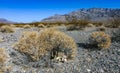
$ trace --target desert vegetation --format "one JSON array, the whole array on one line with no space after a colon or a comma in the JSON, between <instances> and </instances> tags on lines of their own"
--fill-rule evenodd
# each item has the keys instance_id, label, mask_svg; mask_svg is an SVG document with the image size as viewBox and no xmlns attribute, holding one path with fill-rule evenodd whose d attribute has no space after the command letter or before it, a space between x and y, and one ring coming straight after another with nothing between
<instances>
[{"instance_id":1,"label":"desert vegetation","mask_svg":"<svg viewBox=\"0 0 120 73\"><path fill-rule=\"evenodd\" d=\"M7 33L13 33L14 32L14 28L10 26L6 25L5 25L1 27L0 28L0 32Z\"/></svg>"},{"instance_id":2,"label":"desert vegetation","mask_svg":"<svg viewBox=\"0 0 120 73\"><path fill-rule=\"evenodd\" d=\"M94 10L85 10L86 11L90 11L91 13L90 12L91 17L87 16L86 13L83 13L84 10L78 11L79 13L73 12L69 15L65 16L69 16L66 22L58 21L46 22L40 21L42 22L22 23L14 23L10 24L6 23L0 23L0 48L1 46L0 50L0 72L5 73L8 71L8 64L13 65L10 67L12 67L10 71L7 73L60 73L82 73L80 72L87 73L92 73L90 72L96 73L100 73L98 72L105 73L120 73L119 59L120 55L120 49L119 51L120 45L120 22L119 17L113 17L116 15L110 16L106 14L108 13L100 12L96 12L94 16L94 11L96 11L96 9L92 9ZM97 21L97 17L106 17L106 16L110 17L110 20L106 21L105 20ZM76 16L81 12L83 12L82 13L81 19ZM57 19L56 17L49 17L52 19ZM10 61L8 61L8 60L10 56ZM86 17L82 19L83 16L84 17L84 16ZM100 9L103 10L105 9ZM69 17L72 16L74 17Z\"/></svg>"},{"instance_id":3,"label":"desert vegetation","mask_svg":"<svg viewBox=\"0 0 120 73\"><path fill-rule=\"evenodd\" d=\"M59 57L59 52L63 53L64 55L64 57L65 55L67 59L73 59L76 55L76 44L73 39L64 33L54 29L50 28L51 29L47 29L41 30L41 33L35 32L27 32L23 33L22 37L20 39L14 46L15 49L21 52L29 55L32 61L36 61L40 60L40 57L48 54L49 56L50 54L50 58L53 59L57 58L58 55Z\"/></svg>"},{"instance_id":4,"label":"desert vegetation","mask_svg":"<svg viewBox=\"0 0 120 73\"><path fill-rule=\"evenodd\" d=\"M5 49L4 48L0 48L0 73L4 73L5 70L6 72L7 66L6 68L6 63L8 60L8 55Z\"/></svg>"},{"instance_id":5,"label":"desert vegetation","mask_svg":"<svg viewBox=\"0 0 120 73\"><path fill-rule=\"evenodd\" d=\"M105 49L110 47L111 43L111 39L109 35L104 33L105 32L98 31L100 32L94 32L91 34L90 41L91 45L92 45L100 49L105 48Z\"/></svg>"},{"instance_id":6,"label":"desert vegetation","mask_svg":"<svg viewBox=\"0 0 120 73\"><path fill-rule=\"evenodd\" d=\"M93 71L98 73L100 66L106 69L106 68L112 64L107 62L108 60L115 59L115 60L111 62L114 62L114 64L114 65L119 63L114 61L116 60L118 61L119 53L118 48L119 50L119 32L119 28L117 27L109 27L104 25L106 24L98 22L82 21L82 20L78 22L71 22L73 23L67 22L66 23L60 22L49 23L43 22L39 22L29 23L23 24L23 23L8 25L2 25L1 24L0 29L6 26L10 27L11 28L16 30L10 34L4 34L6 31L10 31L5 29L3 34L3 30L0 32L1 40L5 40L4 42L0 41L0 46L5 47L10 50L8 50L10 54L11 59L8 63L13 65L13 67L9 70L14 73L18 71L23 72L21 73L27 72L29 73L31 69L35 73L42 71L44 68L44 72L51 69L51 73L53 73L53 71L57 71L54 73L58 73L58 71L63 72L67 72L68 73L75 68L75 71L77 71L76 69L78 68L78 70L81 68L81 71L78 71L78 72L88 72L87 70L89 66L95 69L98 69L98 71ZM8 66L6 69L5 58L7 61L7 58L1 55L1 58L5 60L0 63L1 65L1 70L2 72L8 70ZM115 69L120 67L116 66L116 68L108 68L109 69L105 71L112 72L116 70L116 72L119 71ZM104 67L100 64L105 64L105 66ZM88 66L88 67L84 68L84 65ZM9 54L5 52L4 55L5 55ZM110 57L111 54L114 57ZM65 68L65 70L66 71L63 71L64 69L61 68ZM17 67L18 69L14 68ZM13 45L13 47L10 46ZM72 73L78 73L75 72Z\"/></svg>"},{"instance_id":7,"label":"desert vegetation","mask_svg":"<svg viewBox=\"0 0 120 73\"><path fill-rule=\"evenodd\" d=\"M106 27L113 28L119 28L120 26L120 17L114 17L110 19L109 18L108 25L106 25Z\"/></svg>"},{"instance_id":8,"label":"desert vegetation","mask_svg":"<svg viewBox=\"0 0 120 73\"><path fill-rule=\"evenodd\" d=\"M31 28L31 26L29 25L24 25L23 28L28 29L26 28Z\"/></svg>"}]
</instances>

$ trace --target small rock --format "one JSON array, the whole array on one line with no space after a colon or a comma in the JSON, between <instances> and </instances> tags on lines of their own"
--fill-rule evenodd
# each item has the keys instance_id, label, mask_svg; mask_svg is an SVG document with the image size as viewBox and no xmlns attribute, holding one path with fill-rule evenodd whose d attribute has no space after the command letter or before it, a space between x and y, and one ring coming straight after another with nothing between
<instances>
[{"instance_id":1,"label":"small rock","mask_svg":"<svg viewBox=\"0 0 120 73\"><path fill-rule=\"evenodd\" d=\"M86 70L89 72L92 70L88 69Z\"/></svg>"}]
</instances>

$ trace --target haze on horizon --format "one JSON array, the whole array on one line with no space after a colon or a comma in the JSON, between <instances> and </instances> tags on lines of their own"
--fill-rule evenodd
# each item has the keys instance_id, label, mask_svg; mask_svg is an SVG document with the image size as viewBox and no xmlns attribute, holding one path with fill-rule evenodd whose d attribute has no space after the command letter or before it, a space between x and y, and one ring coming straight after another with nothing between
<instances>
[{"instance_id":1,"label":"haze on horizon","mask_svg":"<svg viewBox=\"0 0 120 73\"><path fill-rule=\"evenodd\" d=\"M63 14L68 13L75 10L82 8L94 8L92 7L99 8L120 8L120 0L0 0L0 18L4 18L11 21L20 22L27 22L40 21L40 20L53 15L56 14Z\"/></svg>"}]
</instances>

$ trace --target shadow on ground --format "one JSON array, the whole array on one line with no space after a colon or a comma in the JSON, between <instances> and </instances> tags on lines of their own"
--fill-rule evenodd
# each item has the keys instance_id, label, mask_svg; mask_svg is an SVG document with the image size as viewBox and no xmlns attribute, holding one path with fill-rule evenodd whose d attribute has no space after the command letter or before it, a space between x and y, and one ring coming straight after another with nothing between
<instances>
[{"instance_id":1,"label":"shadow on ground","mask_svg":"<svg viewBox=\"0 0 120 73\"><path fill-rule=\"evenodd\" d=\"M86 43L77 43L78 47L80 47L84 49L87 49L89 51L102 50L95 45L93 45Z\"/></svg>"}]
</instances>

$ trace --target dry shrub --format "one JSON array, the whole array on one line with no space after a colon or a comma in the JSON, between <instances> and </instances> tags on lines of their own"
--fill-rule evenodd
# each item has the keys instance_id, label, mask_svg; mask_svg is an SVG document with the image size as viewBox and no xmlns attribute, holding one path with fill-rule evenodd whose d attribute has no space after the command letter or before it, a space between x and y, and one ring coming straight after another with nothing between
<instances>
[{"instance_id":1,"label":"dry shrub","mask_svg":"<svg viewBox=\"0 0 120 73\"><path fill-rule=\"evenodd\" d=\"M75 24L81 28L83 28L87 27L87 26L90 22L87 20L81 20L77 22L79 23Z\"/></svg>"},{"instance_id":2,"label":"dry shrub","mask_svg":"<svg viewBox=\"0 0 120 73\"><path fill-rule=\"evenodd\" d=\"M0 27L1 27L3 26L8 24L4 23L0 23Z\"/></svg>"},{"instance_id":3,"label":"dry shrub","mask_svg":"<svg viewBox=\"0 0 120 73\"><path fill-rule=\"evenodd\" d=\"M68 25L66 26L68 31L77 30L78 30L75 25Z\"/></svg>"},{"instance_id":4,"label":"dry shrub","mask_svg":"<svg viewBox=\"0 0 120 73\"><path fill-rule=\"evenodd\" d=\"M46 28L46 26L42 24L38 24L38 27L41 28Z\"/></svg>"},{"instance_id":5,"label":"dry shrub","mask_svg":"<svg viewBox=\"0 0 120 73\"><path fill-rule=\"evenodd\" d=\"M92 24L90 23L86 25L88 26L86 27L96 27Z\"/></svg>"},{"instance_id":6,"label":"dry shrub","mask_svg":"<svg viewBox=\"0 0 120 73\"><path fill-rule=\"evenodd\" d=\"M38 51L37 42L37 35L38 37L37 32L32 31L34 32L28 31L25 32L24 31L21 37L18 42L14 44L14 49L15 49L26 54L29 54L32 59L33 59L35 58L35 60L38 52L36 51Z\"/></svg>"},{"instance_id":7,"label":"dry shrub","mask_svg":"<svg viewBox=\"0 0 120 73\"><path fill-rule=\"evenodd\" d=\"M29 25L24 25L23 28L28 29L26 28L31 28L31 26Z\"/></svg>"},{"instance_id":8,"label":"dry shrub","mask_svg":"<svg viewBox=\"0 0 120 73\"><path fill-rule=\"evenodd\" d=\"M101 22L93 22L91 23L97 27L102 26L103 26L103 23Z\"/></svg>"},{"instance_id":9,"label":"dry shrub","mask_svg":"<svg viewBox=\"0 0 120 73\"><path fill-rule=\"evenodd\" d=\"M16 43L14 47L15 49L28 55L30 56L28 57L30 57L32 61L37 61L39 60L41 56L48 55L53 59L58 53L59 52L63 52L64 54L65 55L66 55L68 59L73 59L75 57L76 53L76 44L73 39L64 33L54 29L44 29L46 30L42 30L40 33L34 32L28 32L22 35L22 36L18 42L19 43Z\"/></svg>"},{"instance_id":10,"label":"dry shrub","mask_svg":"<svg viewBox=\"0 0 120 73\"><path fill-rule=\"evenodd\" d=\"M100 31L106 31L106 27L104 26L100 26L100 28L99 26L97 30Z\"/></svg>"},{"instance_id":11,"label":"dry shrub","mask_svg":"<svg viewBox=\"0 0 120 73\"><path fill-rule=\"evenodd\" d=\"M10 28L11 27L15 28L16 26L14 24L10 24Z\"/></svg>"},{"instance_id":12,"label":"dry shrub","mask_svg":"<svg viewBox=\"0 0 120 73\"><path fill-rule=\"evenodd\" d=\"M104 33L105 32L98 31L100 32L94 32L91 34L91 38L89 39L91 39L90 43L94 46L100 48L100 49L105 48L109 48L111 44L111 40L109 35Z\"/></svg>"},{"instance_id":13,"label":"dry shrub","mask_svg":"<svg viewBox=\"0 0 120 73\"><path fill-rule=\"evenodd\" d=\"M0 48L0 73L4 73L4 72L6 69L6 63L8 60L8 56L5 50L6 49Z\"/></svg>"},{"instance_id":14,"label":"dry shrub","mask_svg":"<svg viewBox=\"0 0 120 73\"><path fill-rule=\"evenodd\" d=\"M116 28L118 28L120 25L120 17L114 17L110 20L111 24L109 27Z\"/></svg>"},{"instance_id":15,"label":"dry shrub","mask_svg":"<svg viewBox=\"0 0 120 73\"><path fill-rule=\"evenodd\" d=\"M14 31L13 27L6 25L4 27L3 25L0 29L0 32L7 33L13 33Z\"/></svg>"},{"instance_id":16,"label":"dry shrub","mask_svg":"<svg viewBox=\"0 0 120 73\"><path fill-rule=\"evenodd\" d=\"M56 54L54 53L57 52L62 52L66 55L68 59L71 59L75 57L76 53L76 44L72 38L64 33L54 29L46 29L42 31L38 38L39 39L38 42L41 43L39 46L42 47L46 50L50 50L51 52L51 49L54 54L53 58Z\"/></svg>"},{"instance_id":17,"label":"dry shrub","mask_svg":"<svg viewBox=\"0 0 120 73\"><path fill-rule=\"evenodd\" d=\"M17 27L22 27L20 28L24 27L25 23L24 25L22 24L13 24Z\"/></svg>"}]
</instances>

